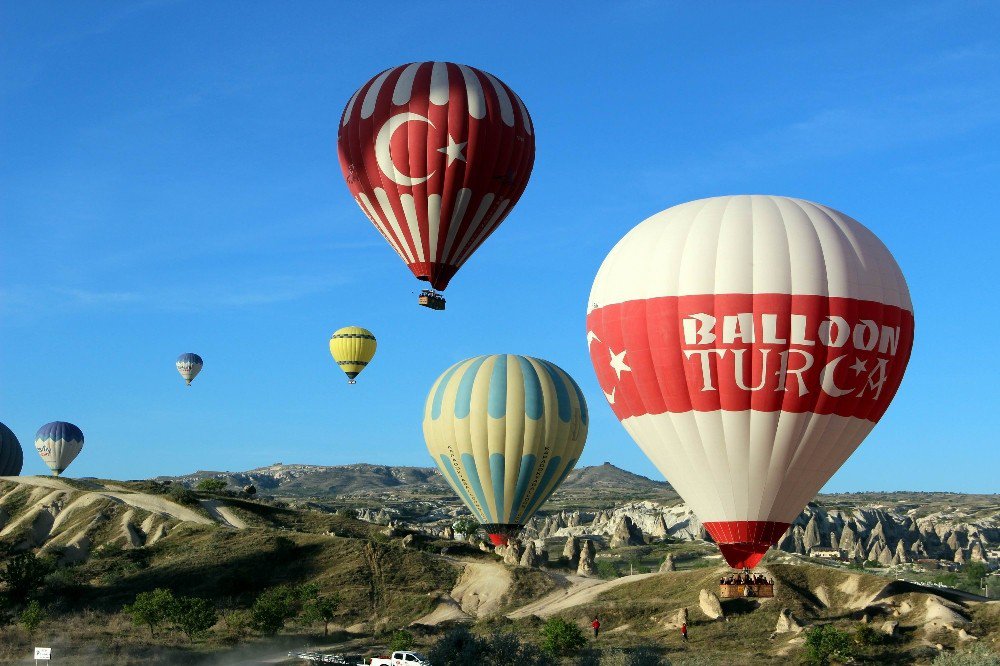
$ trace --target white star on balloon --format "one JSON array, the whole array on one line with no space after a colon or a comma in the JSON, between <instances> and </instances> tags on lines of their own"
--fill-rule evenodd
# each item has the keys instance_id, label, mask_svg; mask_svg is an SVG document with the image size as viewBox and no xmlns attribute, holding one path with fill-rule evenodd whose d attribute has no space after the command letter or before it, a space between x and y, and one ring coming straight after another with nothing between
<instances>
[{"instance_id":1,"label":"white star on balloon","mask_svg":"<svg viewBox=\"0 0 1000 666\"><path fill-rule=\"evenodd\" d=\"M867 370L865 361L857 357L856 356L856 361L850 368L860 375L862 372L866 372Z\"/></svg>"},{"instance_id":2,"label":"white star on balloon","mask_svg":"<svg viewBox=\"0 0 1000 666\"><path fill-rule=\"evenodd\" d=\"M610 365L616 372L617 378L620 379L622 371L631 371L631 368L625 363L624 358L628 350L624 350L620 353L616 354L609 349L609 352L611 356Z\"/></svg>"},{"instance_id":3,"label":"white star on balloon","mask_svg":"<svg viewBox=\"0 0 1000 666\"><path fill-rule=\"evenodd\" d=\"M615 397L616 387L614 387L611 393L604 392L604 394L610 405L615 405Z\"/></svg>"},{"instance_id":4,"label":"white star on balloon","mask_svg":"<svg viewBox=\"0 0 1000 666\"><path fill-rule=\"evenodd\" d=\"M456 143L450 134L448 136L448 145L445 147L439 148L438 151L446 154L448 158L447 165L445 166L450 166L454 160L466 161L466 159L462 152L467 144L469 142Z\"/></svg>"}]
</instances>

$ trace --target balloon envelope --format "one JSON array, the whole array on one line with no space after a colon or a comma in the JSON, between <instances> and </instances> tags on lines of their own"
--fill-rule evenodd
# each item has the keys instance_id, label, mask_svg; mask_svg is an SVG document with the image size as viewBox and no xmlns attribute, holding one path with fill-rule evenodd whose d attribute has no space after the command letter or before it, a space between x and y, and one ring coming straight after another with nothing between
<instances>
[{"instance_id":1,"label":"balloon envelope","mask_svg":"<svg viewBox=\"0 0 1000 666\"><path fill-rule=\"evenodd\" d=\"M507 85L485 72L468 66L442 62L416 62L386 70L365 83L349 100L341 118L337 147L343 175L356 202L417 278L428 281L435 289L444 290L455 273L507 216L526 188L534 160L533 126L524 103Z\"/></svg>"},{"instance_id":2,"label":"balloon envelope","mask_svg":"<svg viewBox=\"0 0 1000 666\"><path fill-rule=\"evenodd\" d=\"M877 423L897 391L910 354L914 328L912 306L904 277L890 253L874 234L853 219L830 208L803 200L772 196L727 196L689 202L654 215L630 231L606 257L593 284L587 318L590 357L608 402L631 436L691 507L733 567L753 567Z\"/></svg>"},{"instance_id":3,"label":"balloon envelope","mask_svg":"<svg viewBox=\"0 0 1000 666\"><path fill-rule=\"evenodd\" d=\"M63 472L82 450L84 442L84 435L78 427L70 423L57 421L42 426L37 432L35 438L35 447L42 459L51 470L57 476Z\"/></svg>"},{"instance_id":4,"label":"balloon envelope","mask_svg":"<svg viewBox=\"0 0 1000 666\"><path fill-rule=\"evenodd\" d=\"M509 536L515 535L574 467L584 447L588 426L587 406L580 388L565 371L546 361L526 356L494 355L471 358L454 365L437 378L426 400L423 428L427 448L446 480L482 524L495 545L505 544Z\"/></svg>"},{"instance_id":5,"label":"balloon envelope","mask_svg":"<svg viewBox=\"0 0 1000 666\"><path fill-rule=\"evenodd\" d=\"M0 422L0 476L15 476L20 474L23 464L23 453L22 448L15 434L4 424Z\"/></svg>"},{"instance_id":6,"label":"balloon envelope","mask_svg":"<svg viewBox=\"0 0 1000 666\"><path fill-rule=\"evenodd\" d=\"M178 371L189 387L193 379L199 374L203 367L203 360L199 355L192 353L184 353L179 356L176 361L176 366Z\"/></svg>"},{"instance_id":7,"label":"balloon envelope","mask_svg":"<svg viewBox=\"0 0 1000 666\"><path fill-rule=\"evenodd\" d=\"M339 329L333 333L329 342L330 353L340 368L347 376L350 383L355 383L354 379L368 364L372 360L377 348L377 340L371 331L357 326L349 326Z\"/></svg>"}]
</instances>

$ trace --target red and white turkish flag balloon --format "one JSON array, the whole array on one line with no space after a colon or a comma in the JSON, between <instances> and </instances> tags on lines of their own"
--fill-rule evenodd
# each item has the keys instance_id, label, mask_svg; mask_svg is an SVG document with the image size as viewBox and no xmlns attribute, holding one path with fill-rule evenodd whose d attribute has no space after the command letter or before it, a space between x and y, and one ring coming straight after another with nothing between
<instances>
[{"instance_id":1,"label":"red and white turkish flag balloon","mask_svg":"<svg viewBox=\"0 0 1000 666\"><path fill-rule=\"evenodd\" d=\"M533 165L535 148L532 124L524 103L508 86L490 74L468 66L442 62L417 62L389 69L371 79L350 98L343 113L338 136L338 152L344 177L358 205L418 278L430 282L434 289L444 290L452 277L508 214L525 189Z\"/></svg>"},{"instance_id":2,"label":"red and white turkish flag balloon","mask_svg":"<svg viewBox=\"0 0 1000 666\"><path fill-rule=\"evenodd\" d=\"M630 231L613 249L600 267L592 288L587 323L591 359L606 398L628 432L698 516L733 568L753 567L874 427L898 390L912 348L914 321L908 288L896 262L879 239L857 221L831 208L799 199L757 195L716 197L685 203L652 216Z\"/></svg>"}]
</instances>

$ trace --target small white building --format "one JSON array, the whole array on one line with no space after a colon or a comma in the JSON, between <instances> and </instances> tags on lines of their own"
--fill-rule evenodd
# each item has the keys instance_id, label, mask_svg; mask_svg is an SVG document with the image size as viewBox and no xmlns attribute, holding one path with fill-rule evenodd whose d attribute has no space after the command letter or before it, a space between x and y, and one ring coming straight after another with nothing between
<instances>
[{"instance_id":1,"label":"small white building","mask_svg":"<svg viewBox=\"0 0 1000 666\"><path fill-rule=\"evenodd\" d=\"M814 547L809 550L809 556L815 558L834 560L842 561L847 560L842 550L836 548L822 547Z\"/></svg>"}]
</instances>

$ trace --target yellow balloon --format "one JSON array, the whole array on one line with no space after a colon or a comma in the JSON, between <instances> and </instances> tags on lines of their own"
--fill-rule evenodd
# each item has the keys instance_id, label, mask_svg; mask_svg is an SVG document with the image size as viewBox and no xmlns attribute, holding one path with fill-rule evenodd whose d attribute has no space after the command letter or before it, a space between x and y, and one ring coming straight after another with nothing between
<instances>
[{"instance_id":1,"label":"yellow balloon","mask_svg":"<svg viewBox=\"0 0 1000 666\"><path fill-rule=\"evenodd\" d=\"M367 366L376 352L377 342L371 331L357 326L347 326L334 332L329 343L330 353L340 368L348 377L348 383L352 384L356 383L355 377Z\"/></svg>"}]
</instances>

